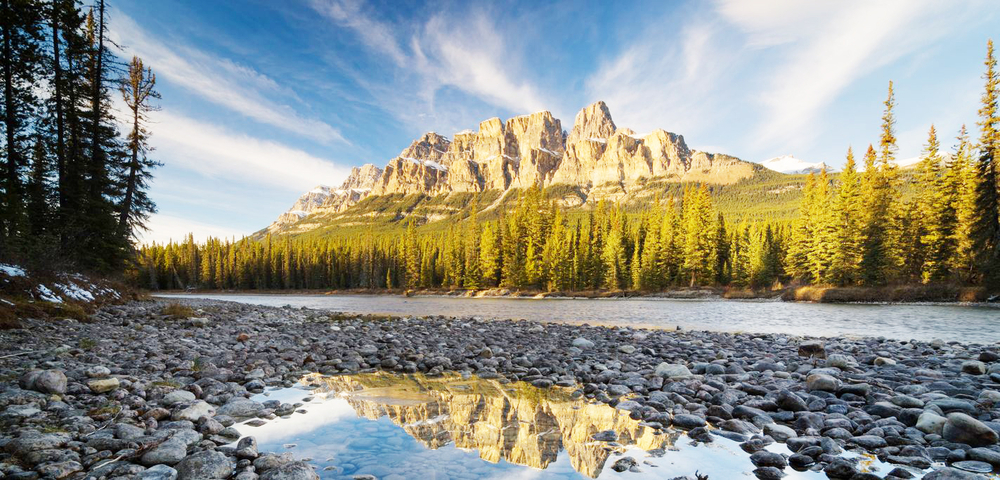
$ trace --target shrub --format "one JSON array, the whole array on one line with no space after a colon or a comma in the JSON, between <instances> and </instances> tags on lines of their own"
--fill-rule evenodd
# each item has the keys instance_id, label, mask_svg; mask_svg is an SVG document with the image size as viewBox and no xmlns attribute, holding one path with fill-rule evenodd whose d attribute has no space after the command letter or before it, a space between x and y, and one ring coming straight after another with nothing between
<instances>
[{"instance_id":1,"label":"shrub","mask_svg":"<svg viewBox=\"0 0 1000 480\"><path fill-rule=\"evenodd\" d=\"M194 310L187 306L179 303L171 303L163 307L162 314L170 317L173 319L183 319L195 316Z\"/></svg>"}]
</instances>

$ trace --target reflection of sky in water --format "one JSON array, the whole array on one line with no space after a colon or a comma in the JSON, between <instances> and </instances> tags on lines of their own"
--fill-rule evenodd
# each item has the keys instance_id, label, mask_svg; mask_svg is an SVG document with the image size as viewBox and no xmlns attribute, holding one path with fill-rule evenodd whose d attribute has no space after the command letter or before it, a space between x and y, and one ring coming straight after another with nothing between
<instances>
[{"instance_id":1,"label":"reflection of sky in water","mask_svg":"<svg viewBox=\"0 0 1000 480\"><path fill-rule=\"evenodd\" d=\"M573 469L569 455L561 448L556 459L543 470L511 463L500 458L496 464L481 460L477 451L457 448L452 441L437 449L429 449L386 416L371 420L361 417L345 397L330 393L326 399L322 393L303 407L308 413L273 420L261 427L237 426L243 434L256 436L262 452L290 452L298 459L308 458L323 479L349 479L356 475L369 474L381 479L583 479L589 478ZM682 475L693 475L696 470L709 475L710 480L753 479L754 466L736 442L719 437L711 444L692 445L691 439L682 436L662 457L655 457L634 446L626 447L624 453L638 460L641 472L615 472L610 468L620 456L611 454L598 478L649 479L667 479ZM294 403L309 395L310 391L294 388L277 390L253 398L258 401L271 400ZM787 479L826 479L825 473L798 472L786 467ZM775 452L789 453L784 445L774 444L768 448ZM883 475L893 467L876 462L877 471Z\"/></svg>"}]
</instances>

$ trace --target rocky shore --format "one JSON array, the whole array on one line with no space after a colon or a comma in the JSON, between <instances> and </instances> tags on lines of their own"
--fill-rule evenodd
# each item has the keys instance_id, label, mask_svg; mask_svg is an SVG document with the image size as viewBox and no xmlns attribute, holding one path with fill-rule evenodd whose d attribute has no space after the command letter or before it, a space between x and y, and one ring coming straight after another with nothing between
<instances>
[{"instance_id":1,"label":"rocky shore","mask_svg":"<svg viewBox=\"0 0 1000 480\"><path fill-rule=\"evenodd\" d=\"M316 310L268 307L185 299L190 314L164 313L167 302L138 302L102 308L86 322L22 320L26 328L0 332L0 478L291 479L319 478L310 466L290 455L259 452L253 437L241 438L232 425L251 416L261 421L294 413L297 406L276 402L256 403L247 397L271 386L291 386L307 373L346 374L380 370L431 375L450 371L528 382L537 387L580 386L576 394L613 405L650 426L685 430L694 441L710 441L717 435L741 441L762 479L779 479L788 468L811 469L837 479L903 479L921 475L930 480L988 478L964 471L1000 467L1000 349L997 345L864 339L812 339L782 335L649 330L450 318L367 318ZM863 466L840 455L845 449L865 451L899 467L887 472L862 473ZM772 453L763 448L774 441L786 443L792 455ZM595 431L595 441L614 441Z\"/></svg>"}]
</instances>

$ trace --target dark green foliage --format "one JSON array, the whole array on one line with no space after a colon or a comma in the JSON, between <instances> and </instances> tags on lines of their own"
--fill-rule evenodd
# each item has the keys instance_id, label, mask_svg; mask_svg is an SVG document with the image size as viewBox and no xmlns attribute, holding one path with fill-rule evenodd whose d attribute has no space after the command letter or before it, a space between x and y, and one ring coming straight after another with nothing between
<instances>
[{"instance_id":1,"label":"dark green foliage","mask_svg":"<svg viewBox=\"0 0 1000 480\"><path fill-rule=\"evenodd\" d=\"M112 95L119 93L121 65L104 37L108 28L104 0L85 6L74 0L0 0L3 83L3 134L0 187L0 260L49 267L58 266L109 273L121 271L132 253L132 232L141 228L147 213L153 211L153 203L145 196L150 169L158 164L146 158L148 132L133 114L133 131L128 140L129 154L112 115ZM139 113L147 111L139 104Z\"/></svg>"}]
</instances>

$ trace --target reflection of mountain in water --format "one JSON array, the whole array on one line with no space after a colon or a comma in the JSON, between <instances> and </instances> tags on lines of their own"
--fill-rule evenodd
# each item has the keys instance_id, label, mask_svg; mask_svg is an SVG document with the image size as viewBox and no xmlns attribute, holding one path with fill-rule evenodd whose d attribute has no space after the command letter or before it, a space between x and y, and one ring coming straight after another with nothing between
<instances>
[{"instance_id":1,"label":"reflection of mountain in water","mask_svg":"<svg viewBox=\"0 0 1000 480\"><path fill-rule=\"evenodd\" d=\"M457 448L478 450L481 458L494 463L502 459L512 463L543 469L555 461L560 449L565 449L575 470L596 479L610 454L608 444L590 438L599 431L614 430L618 435L618 444L636 446L647 451L672 446L675 434L657 434L654 429L642 426L625 411L572 398L568 390L556 388L539 389L524 383L502 384L496 381L475 378L463 379L458 375L432 378L411 375L403 376L380 373L327 377L313 375L305 378L304 382L318 388L318 392L331 392L343 395L359 415L372 420L385 416L427 447L434 449L452 442Z\"/></svg>"}]
</instances>

